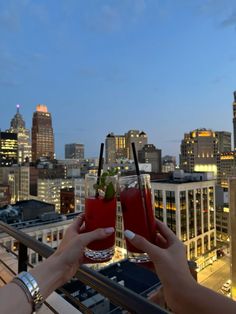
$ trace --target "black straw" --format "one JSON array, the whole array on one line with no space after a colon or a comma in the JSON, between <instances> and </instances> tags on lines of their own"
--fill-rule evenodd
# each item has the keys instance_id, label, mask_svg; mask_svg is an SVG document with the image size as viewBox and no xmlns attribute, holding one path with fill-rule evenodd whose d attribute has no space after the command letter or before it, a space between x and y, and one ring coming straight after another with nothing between
<instances>
[{"instance_id":1,"label":"black straw","mask_svg":"<svg viewBox=\"0 0 236 314\"><path fill-rule=\"evenodd\" d=\"M137 175L140 176L140 173L138 161L135 147L135 143L133 142L131 143L132 147L133 154L135 166Z\"/></svg>"},{"instance_id":2,"label":"black straw","mask_svg":"<svg viewBox=\"0 0 236 314\"><path fill-rule=\"evenodd\" d=\"M101 172L103 164L103 157L104 143L101 143L100 149L99 162L98 170L97 179L97 183L99 186L100 180Z\"/></svg>"}]
</instances>

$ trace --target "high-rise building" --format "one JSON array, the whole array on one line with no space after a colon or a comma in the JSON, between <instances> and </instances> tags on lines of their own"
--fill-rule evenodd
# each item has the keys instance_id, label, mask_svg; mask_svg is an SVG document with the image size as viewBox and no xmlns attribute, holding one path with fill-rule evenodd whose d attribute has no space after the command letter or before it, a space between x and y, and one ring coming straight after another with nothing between
<instances>
[{"instance_id":1,"label":"high-rise building","mask_svg":"<svg viewBox=\"0 0 236 314\"><path fill-rule=\"evenodd\" d=\"M152 168L152 172L157 173L161 172L162 168L161 159L161 150L156 148L153 144L145 144L142 149L138 151L138 161L142 163L150 163Z\"/></svg>"},{"instance_id":2,"label":"high-rise building","mask_svg":"<svg viewBox=\"0 0 236 314\"><path fill-rule=\"evenodd\" d=\"M39 157L45 157L52 160L54 159L54 137L52 125L52 120L51 115L48 111L47 106L43 105L37 105L36 110L33 115L32 128L32 161L35 162L41 158Z\"/></svg>"},{"instance_id":3,"label":"high-rise building","mask_svg":"<svg viewBox=\"0 0 236 314\"><path fill-rule=\"evenodd\" d=\"M222 153L231 151L231 132L221 131L215 131L215 135L218 141L217 146L218 144L218 153Z\"/></svg>"},{"instance_id":4,"label":"high-rise building","mask_svg":"<svg viewBox=\"0 0 236 314\"><path fill-rule=\"evenodd\" d=\"M13 165L13 164L17 164L18 154L17 135L16 133L2 132L0 132L0 166L3 167L9 167Z\"/></svg>"},{"instance_id":5,"label":"high-rise building","mask_svg":"<svg viewBox=\"0 0 236 314\"><path fill-rule=\"evenodd\" d=\"M235 176L236 174L236 154L235 150L230 152L221 153L219 156L218 165L218 170L217 183L223 188L228 188L228 180L230 176Z\"/></svg>"},{"instance_id":6,"label":"high-rise building","mask_svg":"<svg viewBox=\"0 0 236 314\"><path fill-rule=\"evenodd\" d=\"M84 159L84 146L83 144L73 143L71 144L65 144L65 159Z\"/></svg>"},{"instance_id":7,"label":"high-rise building","mask_svg":"<svg viewBox=\"0 0 236 314\"><path fill-rule=\"evenodd\" d=\"M138 130L129 130L128 132L123 135L116 135L113 133L109 133L106 138L105 143L105 159L107 164L113 164L117 162L117 160L122 159L133 159L133 154L131 145L133 141L135 144L136 151L138 154L138 151L142 149L147 142L148 141L147 136L145 132L141 132Z\"/></svg>"},{"instance_id":8,"label":"high-rise building","mask_svg":"<svg viewBox=\"0 0 236 314\"><path fill-rule=\"evenodd\" d=\"M114 133L109 133L106 138L105 143L105 159L107 164L109 164L116 163L117 159L125 159L127 158L126 139L124 135L114 135Z\"/></svg>"},{"instance_id":9,"label":"high-rise building","mask_svg":"<svg viewBox=\"0 0 236 314\"><path fill-rule=\"evenodd\" d=\"M30 134L30 130L26 129L25 125L25 121L24 121L22 116L20 113L20 105L17 105L17 112L11 121L10 127L11 128L6 131L8 132L17 134L18 150L18 164L21 164L27 161L31 161L31 149Z\"/></svg>"},{"instance_id":10,"label":"high-rise building","mask_svg":"<svg viewBox=\"0 0 236 314\"><path fill-rule=\"evenodd\" d=\"M234 141L233 150L236 150L236 91L234 91L234 95L233 108L233 135Z\"/></svg>"},{"instance_id":11,"label":"high-rise building","mask_svg":"<svg viewBox=\"0 0 236 314\"><path fill-rule=\"evenodd\" d=\"M155 216L169 226L177 236L187 246L187 256L188 260L195 260L200 270L211 263L216 259L216 255L215 200L215 180L212 180L212 175L205 173L192 173L194 174L185 173L181 170L173 173L173 178L170 180L156 180L151 182L152 188L152 194L154 198L154 204Z\"/></svg>"},{"instance_id":12,"label":"high-rise building","mask_svg":"<svg viewBox=\"0 0 236 314\"><path fill-rule=\"evenodd\" d=\"M231 261L230 266L231 264L231 282L232 280L231 291L232 299L236 301L236 231L235 233L236 227L236 177L233 177L229 179L229 190L230 210L229 209L230 216L230 220L229 218L230 224L230 233Z\"/></svg>"},{"instance_id":13,"label":"high-rise building","mask_svg":"<svg viewBox=\"0 0 236 314\"><path fill-rule=\"evenodd\" d=\"M125 135L126 140L126 144L127 154L128 159L133 159L132 142L135 144L136 152L137 152L143 148L148 142L147 134L145 132L137 130L129 130Z\"/></svg>"},{"instance_id":14,"label":"high-rise building","mask_svg":"<svg viewBox=\"0 0 236 314\"><path fill-rule=\"evenodd\" d=\"M215 134L212 130L200 129L195 130L185 134L181 144L180 164L180 168L187 172L199 171L204 172L213 172L217 175L217 167L218 145L218 141Z\"/></svg>"}]
</instances>

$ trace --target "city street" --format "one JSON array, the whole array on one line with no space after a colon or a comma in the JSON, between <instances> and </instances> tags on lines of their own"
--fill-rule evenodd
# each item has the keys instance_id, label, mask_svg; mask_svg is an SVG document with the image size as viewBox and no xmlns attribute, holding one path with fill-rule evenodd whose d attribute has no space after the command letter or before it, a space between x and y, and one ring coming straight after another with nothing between
<instances>
[{"instance_id":1,"label":"city street","mask_svg":"<svg viewBox=\"0 0 236 314\"><path fill-rule=\"evenodd\" d=\"M230 258L227 256L225 256L219 259L211 265L207 267L200 272L198 274L198 282L202 284L202 285L211 289L215 291L219 292L219 290L225 282L229 279L230 279Z\"/></svg>"}]
</instances>

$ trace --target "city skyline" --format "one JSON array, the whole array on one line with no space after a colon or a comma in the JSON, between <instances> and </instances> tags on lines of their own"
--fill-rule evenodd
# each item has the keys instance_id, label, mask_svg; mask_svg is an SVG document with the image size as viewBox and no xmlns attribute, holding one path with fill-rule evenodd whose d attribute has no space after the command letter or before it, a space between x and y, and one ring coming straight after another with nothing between
<instances>
[{"instance_id":1,"label":"city skyline","mask_svg":"<svg viewBox=\"0 0 236 314\"><path fill-rule=\"evenodd\" d=\"M56 1L35 3L29 0L25 0L20 3L16 0L0 4L0 32L2 40L0 46L0 65L2 69L0 76L0 95L2 110L0 121L0 127L2 131L9 128L11 120L15 114L17 103L21 104L20 111L26 122L26 127L31 130L33 113L38 103L45 104L52 115L52 121L55 134L55 145L57 158L64 158L64 144L75 142L85 144L85 157L98 156L99 146L108 133L122 134L131 129L142 130L147 133L150 142L163 151L163 156L167 154L178 156L180 152L180 143L185 133L198 128L205 128L217 131L233 131L232 114L233 92L236 88L233 69L236 61L235 47L236 5L233 1L196 1L192 3L183 0L178 2L168 1L161 3L152 0L102 1Z\"/></svg>"}]
</instances>

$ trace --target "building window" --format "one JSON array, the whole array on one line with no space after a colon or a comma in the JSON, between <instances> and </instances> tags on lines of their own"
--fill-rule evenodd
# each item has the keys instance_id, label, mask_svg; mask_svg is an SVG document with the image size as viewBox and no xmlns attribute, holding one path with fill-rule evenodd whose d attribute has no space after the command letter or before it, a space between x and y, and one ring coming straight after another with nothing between
<instances>
[{"instance_id":1,"label":"building window","mask_svg":"<svg viewBox=\"0 0 236 314\"><path fill-rule=\"evenodd\" d=\"M188 193L188 203L189 219L189 237L190 239L195 237L194 220L194 194L193 190L189 190Z\"/></svg>"},{"instance_id":2,"label":"building window","mask_svg":"<svg viewBox=\"0 0 236 314\"><path fill-rule=\"evenodd\" d=\"M180 210L181 228L181 239L182 241L186 241L187 239L187 212L186 195L186 191L181 191L180 194Z\"/></svg>"},{"instance_id":3,"label":"building window","mask_svg":"<svg viewBox=\"0 0 236 314\"><path fill-rule=\"evenodd\" d=\"M155 214L156 218L157 218L162 221L163 221L163 191L159 190L154 190L154 202Z\"/></svg>"},{"instance_id":4,"label":"building window","mask_svg":"<svg viewBox=\"0 0 236 314\"><path fill-rule=\"evenodd\" d=\"M166 191L166 205L167 223L168 227L175 233L176 233L176 210L175 195L175 191Z\"/></svg>"}]
</instances>

